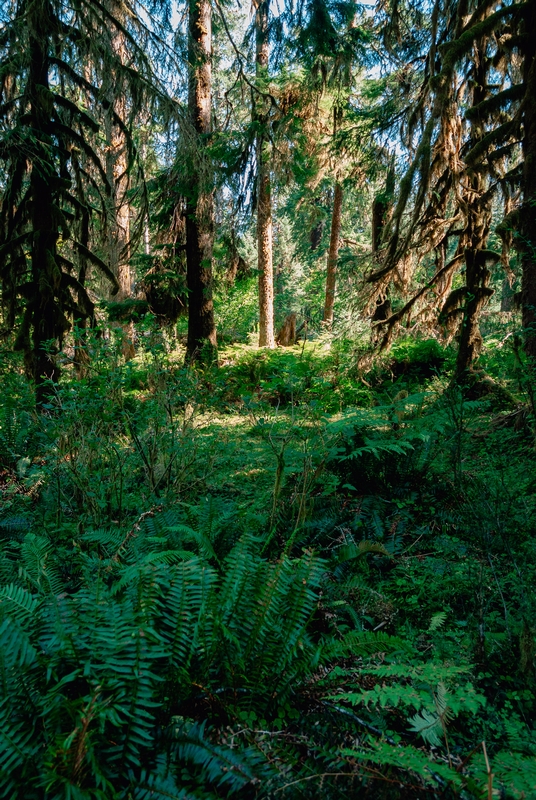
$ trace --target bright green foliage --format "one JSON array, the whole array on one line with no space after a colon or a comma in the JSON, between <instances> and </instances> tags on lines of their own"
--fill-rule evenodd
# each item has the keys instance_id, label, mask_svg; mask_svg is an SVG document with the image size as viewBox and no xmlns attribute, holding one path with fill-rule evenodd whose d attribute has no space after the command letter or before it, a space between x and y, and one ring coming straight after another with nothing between
<instances>
[{"instance_id":1,"label":"bright green foliage","mask_svg":"<svg viewBox=\"0 0 536 800\"><path fill-rule=\"evenodd\" d=\"M220 694L222 709L238 703L235 715L254 706L267 714L269 698L276 697L275 710L288 700L290 685L319 658L304 629L313 611L322 563L311 557L272 565L256 557L254 541L241 540L230 554L222 580L214 569L186 551L175 565L153 558L129 568L120 564L128 554L128 546L98 565L91 557L84 558L85 585L69 596L44 588L37 596L14 584L2 590L0 603L2 659L1 672L3 721L2 796L10 797L23 778L29 797L46 787L50 797L120 796L137 788L167 753L169 781L176 772L175 763L197 764L209 785L229 784L234 791L255 778L257 758L247 750L237 757L231 750L213 745L204 737L203 728L187 724L182 709L199 694L201 705ZM36 584L43 571L42 563L25 559L29 578ZM116 580L108 586L115 570Z\"/></svg>"},{"instance_id":2,"label":"bright green foliage","mask_svg":"<svg viewBox=\"0 0 536 800\"><path fill-rule=\"evenodd\" d=\"M353 386L351 367L343 352L314 346L268 355L239 349L232 364L199 376L158 353L126 366L113 365L113 344L103 345L90 378L69 383L57 396L63 416L35 419L24 410L24 392L12 382L18 405L8 400L2 408L3 463L10 477L0 520L0 688L2 797L17 798L22 784L28 798L193 798L244 797L337 798L354 788L377 797L480 797L489 780L480 742L485 739L495 788L521 800L533 792L534 733L531 724L534 659L534 552L530 530L535 514L530 450L524 434L492 422L510 418L485 399L469 400L455 390L442 391L440 379L406 374L367 391L367 407L351 406L326 417L319 383ZM513 454L526 465L522 481Z\"/></svg>"}]
</instances>

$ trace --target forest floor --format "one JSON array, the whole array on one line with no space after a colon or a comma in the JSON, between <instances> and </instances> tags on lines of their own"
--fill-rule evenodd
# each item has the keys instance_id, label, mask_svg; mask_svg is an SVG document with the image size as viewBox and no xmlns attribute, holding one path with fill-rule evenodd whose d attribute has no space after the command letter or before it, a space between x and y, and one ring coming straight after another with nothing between
<instances>
[{"instance_id":1,"label":"forest floor","mask_svg":"<svg viewBox=\"0 0 536 800\"><path fill-rule=\"evenodd\" d=\"M16 363L6 370L0 410L0 565L1 725L5 755L0 757L1 797L18 797L24 784L29 798L351 797L536 797L535 665L536 555L536 459L531 387L515 335L489 322L481 365L487 376L465 390L449 385L454 353L433 339L405 339L380 358L363 380L357 371L357 345L325 338L270 352L239 344L220 350L220 367L203 371L183 368L181 352L168 353L160 339L125 365L112 342L96 342L88 375L78 379L69 368L45 415L33 413L31 392Z\"/></svg>"}]
</instances>

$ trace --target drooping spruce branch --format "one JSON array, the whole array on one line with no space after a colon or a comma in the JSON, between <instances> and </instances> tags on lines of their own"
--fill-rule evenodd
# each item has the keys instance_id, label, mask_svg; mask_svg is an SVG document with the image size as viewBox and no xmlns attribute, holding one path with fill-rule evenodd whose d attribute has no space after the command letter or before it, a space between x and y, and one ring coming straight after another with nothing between
<instances>
[{"instance_id":1,"label":"drooping spruce branch","mask_svg":"<svg viewBox=\"0 0 536 800\"><path fill-rule=\"evenodd\" d=\"M146 26L137 26L135 9L129 5L128 27L96 0L67 4L52 0L21 0L13 8L0 49L2 80L0 87L0 167L5 188L0 205L0 278L8 328L18 328L15 346L24 352L27 369L36 384L38 405L44 404L50 392L50 382L58 381L59 369L55 356L73 317L80 321L92 314L92 304L84 288L89 266L101 272L115 287L115 279L108 265L95 250L106 227L112 186L103 160L100 140L103 104L113 108L113 99L106 96L105 79L110 73L121 77L115 89L124 93L125 103L121 115L113 111L113 121L127 141L128 160L124 169L130 170L136 158L132 128L140 108L149 109L166 94L153 71L141 34ZM114 52L103 30L119 32L129 47L122 53Z\"/></svg>"}]
</instances>

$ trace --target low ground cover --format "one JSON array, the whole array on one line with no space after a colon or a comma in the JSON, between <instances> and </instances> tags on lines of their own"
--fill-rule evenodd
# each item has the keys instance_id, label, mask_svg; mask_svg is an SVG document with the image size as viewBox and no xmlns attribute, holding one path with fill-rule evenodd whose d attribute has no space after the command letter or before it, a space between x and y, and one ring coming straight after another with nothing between
<instances>
[{"instance_id":1,"label":"low ground cover","mask_svg":"<svg viewBox=\"0 0 536 800\"><path fill-rule=\"evenodd\" d=\"M355 345L321 339L271 353L236 344L220 352L220 368L201 372L183 367L181 353L150 349L125 366L104 349L84 379L67 373L47 414L35 416L26 382L15 368L5 373L0 419L0 544L1 796L34 798L207 798L240 797L337 798L360 794L374 798L536 796L534 712L536 481L533 420L526 381L514 342L491 331L483 360L490 379L484 392L450 386L451 351L434 341L403 340L362 379L357 371Z\"/></svg>"}]
</instances>

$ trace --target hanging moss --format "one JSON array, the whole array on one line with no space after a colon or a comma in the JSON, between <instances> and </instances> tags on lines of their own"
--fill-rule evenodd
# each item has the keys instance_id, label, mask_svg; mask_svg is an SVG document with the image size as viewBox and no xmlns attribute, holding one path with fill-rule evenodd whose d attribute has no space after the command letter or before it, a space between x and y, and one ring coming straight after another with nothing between
<instances>
[{"instance_id":1,"label":"hanging moss","mask_svg":"<svg viewBox=\"0 0 536 800\"><path fill-rule=\"evenodd\" d=\"M149 306L148 301L128 298L121 302L109 302L105 304L108 319L112 322L122 322L120 323L132 322L136 323L141 321L145 315L149 312Z\"/></svg>"},{"instance_id":2,"label":"hanging moss","mask_svg":"<svg viewBox=\"0 0 536 800\"><path fill-rule=\"evenodd\" d=\"M524 93L524 88L522 84L516 84L492 96L470 108L465 113L466 120L471 120L481 118L486 118L513 102L522 98Z\"/></svg>"}]
</instances>

